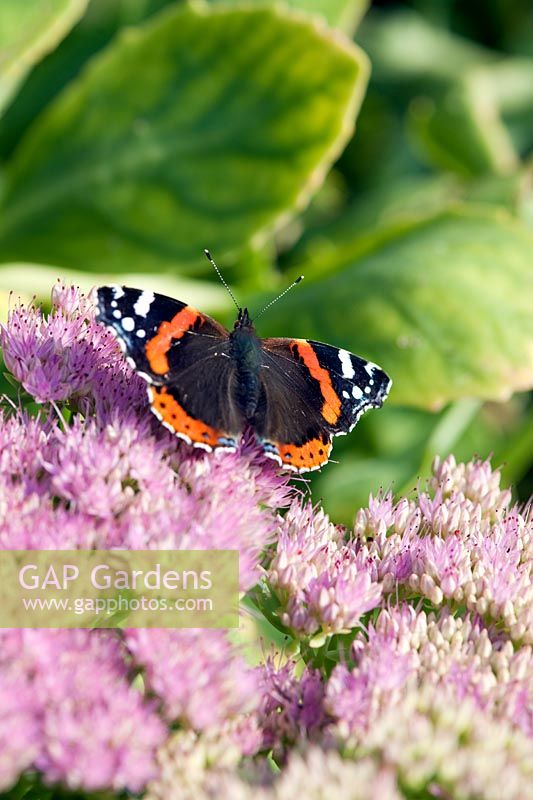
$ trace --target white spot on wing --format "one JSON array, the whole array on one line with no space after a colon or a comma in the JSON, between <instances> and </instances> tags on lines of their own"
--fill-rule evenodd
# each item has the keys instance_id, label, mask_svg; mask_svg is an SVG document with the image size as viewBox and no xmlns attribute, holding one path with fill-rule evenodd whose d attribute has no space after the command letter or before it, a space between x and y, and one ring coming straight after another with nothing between
<instances>
[{"instance_id":1,"label":"white spot on wing","mask_svg":"<svg viewBox=\"0 0 533 800\"><path fill-rule=\"evenodd\" d=\"M155 298L154 297L154 293L150 291L143 291L135 303L133 307L136 314L141 317L145 317L148 315L150 307Z\"/></svg>"},{"instance_id":2,"label":"white spot on wing","mask_svg":"<svg viewBox=\"0 0 533 800\"><path fill-rule=\"evenodd\" d=\"M135 328L135 322L133 318L131 317L125 317L122 321L122 326L126 332L132 332Z\"/></svg>"},{"instance_id":3,"label":"white spot on wing","mask_svg":"<svg viewBox=\"0 0 533 800\"><path fill-rule=\"evenodd\" d=\"M340 349L338 353L342 368L342 373L343 377L349 379L353 378L355 374L352 362L350 353L348 351Z\"/></svg>"},{"instance_id":4,"label":"white spot on wing","mask_svg":"<svg viewBox=\"0 0 533 800\"><path fill-rule=\"evenodd\" d=\"M145 338L146 334L145 330L143 329L138 329L136 333L137 337L141 338Z\"/></svg>"},{"instance_id":5,"label":"white spot on wing","mask_svg":"<svg viewBox=\"0 0 533 800\"><path fill-rule=\"evenodd\" d=\"M113 317L117 319L121 319L122 315L121 311L117 309L113 311Z\"/></svg>"},{"instance_id":6,"label":"white spot on wing","mask_svg":"<svg viewBox=\"0 0 533 800\"><path fill-rule=\"evenodd\" d=\"M352 389L352 395L354 399L359 400L363 395L363 393L361 389L358 385L354 385Z\"/></svg>"},{"instance_id":7,"label":"white spot on wing","mask_svg":"<svg viewBox=\"0 0 533 800\"><path fill-rule=\"evenodd\" d=\"M375 369L381 369L378 365L374 363L369 361L364 366L364 368L371 378Z\"/></svg>"},{"instance_id":8,"label":"white spot on wing","mask_svg":"<svg viewBox=\"0 0 533 800\"><path fill-rule=\"evenodd\" d=\"M124 296L125 293L121 287L117 285L117 286L112 287L113 295L115 299L116 300L117 300Z\"/></svg>"}]
</instances>

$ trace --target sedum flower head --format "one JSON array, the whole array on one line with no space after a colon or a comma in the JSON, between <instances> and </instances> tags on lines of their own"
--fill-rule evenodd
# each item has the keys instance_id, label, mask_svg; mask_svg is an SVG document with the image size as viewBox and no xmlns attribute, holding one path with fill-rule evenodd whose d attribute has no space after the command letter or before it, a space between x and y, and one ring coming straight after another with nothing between
<instances>
[{"instance_id":1,"label":"sedum flower head","mask_svg":"<svg viewBox=\"0 0 533 800\"><path fill-rule=\"evenodd\" d=\"M336 751L315 746L291 753L284 769L276 776L253 764L236 771L230 751L222 755L219 749L213 749L213 743L180 733L162 748L159 757L161 765L160 777L150 784L145 800L292 800L303 793L311 800L334 798L341 800L401 800L402 796L397 787L394 770L380 764L376 759L366 758L356 761L344 758Z\"/></svg>"},{"instance_id":2,"label":"sedum flower head","mask_svg":"<svg viewBox=\"0 0 533 800\"><path fill-rule=\"evenodd\" d=\"M67 631L4 630L1 637L0 685L2 690L19 688L20 694L0 698L1 737L6 743L5 756L10 756L11 769L3 772L3 788L9 788L21 768L33 765L39 769L48 783L60 782L72 789L100 790L109 787L137 791L155 775L155 753L168 734L152 702L146 702L140 692L131 686L122 646L117 636L98 631L76 630ZM21 738L21 723L29 742ZM16 685L12 682L14 673L17 677Z\"/></svg>"},{"instance_id":3,"label":"sedum flower head","mask_svg":"<svg viewBox=\"0 0 533 800\"><path fill-rule=\"evenodd\" d=\"M94 299L57 285L54 290L52 311L47 317L40 309L16 307L0 334L6 362L27 391L38 401L67 401L74 414L71 424L65 425L54 407L44 405L40 418L31 420L21 412L0 416L0 509L3 513L0 534L5 548L125 547L133 549L239 549L242 589L248 589L257 581L261 551L274 536L278 523L277 509L287 503L287 478L280 477L271 463L265 463L253 443L245 442L239 453L217 457L199 453L183 445L158 424L148 411L144 384L128 367L115 340L94 318ZM50 388L62 369L66 375L65 391L57 392Z\"/></svg>"},{"instance_id":4,"label":"sedum flower head","mask_svg":"<svg viewBox=\"0 0 533 800\"><path fill-rule=\"evenodd\" d=\"M273 539L279 522L278 509L288 503L287 479L260 456L258 448L247 441L236 454L211 457L182 445L156 422L147 408L144 383L131 372L116 342L94 319L94 299L58 285L54 290L50 315L35 308L15 307L0 335L5 363L25 389L43 407L36 418L7 406L0 414L0 546L7 549L121 548L236 549L240 554L240 584L244 591L257 581L262 549ZM24 769L39 769L45 781L90 791L104 789L139 791L155 776L155 750L168 736L170 720L201 730L234 723L239 752L246 753L253 735L260 740L242 714L259 702L256 676L220 631L129 631L123 643L114 632L82 631L4 631L0 659L0 740L4 744L0 767L0 788L7 789ZM140 688L131 684L134 673L141 673Z\"/></svg>"},{"instance_id":5,"label":"sedum flower head","mask_svg":"<svg viewBox=\"0 0 533 800\"><path fill-rule=\"evenodd\" d=\"M408 796L419 793L431 796L482 798L486 800L499 800L503 797L513 800L522 800L530 796L532 763L531 758L531 743L522 732L501 721L497 722L468 698L458 699L454 692L426 684L416 689L411 689L394 708L387 709L369 731L363 746L363 751L394 768L400 784Z\"/></svg>"},{"instance_id":6,"label":"sedum flower head","mask_svg":"<svg viewBox=\"0 0 533 800\"><path fill-rule=\"evenodd\" d=\"M410 687L429 685L453 691L457 698L469 698L480 710L489 711L495 719L504 719L530 736L533 731L533 657L530 647L524 647L515 652L510 642L504 644L494 631L487 630L479 619L454 617L446 607L438 613L417 612L410 606L404 606L382 610L374 624L370 624L367 631L356 634L352 647L353 668L343 663L336 666L327 685L326 708L336 721L337 730L345 738L355 737L356 741L363 741L366 734L385 709L393 707Z\"/></svg>"},{"instance_id":7,"label":"sedum flower head","mask_svg":"<svg viewBox=\"0 0 533 800\"><path fill-rule=\"evenodd\" d=\"M255 673L231 646L224 631L195 629L182 630L138 629L127 631L126 642L137 663L144 666L149 687L162 699L164 714L169 721L177 720L198 730L220 727L226 721L246 712L252 711L258 702L257 680Z\"/></svg>"},{"instance_id":8,"label":"sedum flower head","mask_svg":"<svg viewBox=\"0 0 533 800\"><path fill-rule=\"evenodd\" d=\"M112 338L94 319L94 298L84 297L74 289L68 289L57 284L52 294L52 311L48 316L39 308L34 307L16 306L10 310L7 324L0 326L0 342L6 366L24 388L37 402L64 401L74 397L90 394L93 384L104 364L123 370Z\"/></svg>"},{"instance_id":9,"label":"sedum flower head","mask_svg":"<svg viewBox=\"0 0 533 800\"><path fill-rule=\"evenodd\" d=\"M379 604L382 594L382 586L374 579L367 553L360 549L354 539L346 539L342 530L334 526L322 511L316 511L309 505L302 507L295 502L280 525L276 550L268 571L268 580L281 604L280 617L284 625L300 636L310 636L320 631L323 635L345 632L356 626L361 616Z\"/></svg>"},{"instance_id":10,"label":"sedum flower head","mask_svg":"<svg viewBox=\"0 0 533 800\"><path fill-rule=\"evenodd\" d=\"M516 507L510 507L510 492L499 488L500 476L487 462L474 461L467 465L458 464L451 455L442 462L436 458L428 491L422 491L412 500L402 499L395 506L391 496L375 500L357 513L354 532L364 543L364 549L375 569L375 577L382 582L384 590L389 596L398 593L407 599L426 598L437 608L446 603L458 609L464 606L490 623L504 628L515 643L533 643L533 586L531 582L531 566L533 546L531 517Z\"/></svg>"},{"instance_id":11,"label":"sedum flower head","mask_svg":"<svg viewBox=\"0 0 533 800\"><path fill-rule=\"evenodd\" d=\"M324 704L325 694L325 684L319 670L306 668L298 675L295 662L288 660L282 666L276 667L272 659L268 659L260 669L262 699L258 712L259 723L262 734L261 750L272 751L278 761L284 759L286 750L303 739L318 741L330 720Z\"/></svg>"}]
</instances>

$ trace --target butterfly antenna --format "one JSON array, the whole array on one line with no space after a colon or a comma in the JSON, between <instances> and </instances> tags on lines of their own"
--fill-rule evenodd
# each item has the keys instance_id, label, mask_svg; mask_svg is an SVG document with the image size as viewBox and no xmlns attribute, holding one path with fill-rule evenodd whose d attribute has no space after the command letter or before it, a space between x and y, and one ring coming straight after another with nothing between
<instances>
[{"instance_id":1,"label":"butterfly antenna","mask_svg":"<svg viewBox=\"0 0 533 800\"><path fill-rule=\"evenodd\" d=\"M232 299L238 311L241 311L241 308L237 302L235 297L231 289L223 277L221 273L219 268L213 259L210 253L207 249L204 249L204 252L207 258L215 270L220 280L228 292Z\"/></svg>"},{"instance_id":2,"label":"butterfly antenna","mask_svg":"<svg viewBox=\"0 0 533 800\"><path fill-rule=\"evenodd\" d=\"M272 300L255 316L253 322L260 318L267 310L279 300L283 297L293 288L303 280L304 276L300 275L297 279L282 292L276 297Z\"/></svg>"}]
</instances>

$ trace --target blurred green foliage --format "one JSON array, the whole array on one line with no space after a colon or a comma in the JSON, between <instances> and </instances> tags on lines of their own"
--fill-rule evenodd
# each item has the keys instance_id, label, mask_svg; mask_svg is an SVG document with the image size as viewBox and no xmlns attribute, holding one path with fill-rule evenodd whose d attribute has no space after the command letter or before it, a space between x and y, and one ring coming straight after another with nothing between
<instances>
[{"instance_id":1,"label":"blurred green foliage","mask_svg":"<svg viewBox=\"0 0 533 800\"><path fill-rule=\"evenodd\" d=\"M302 271L307 281L261 319L260 334L308 336L348 348L383 365L395 382L386 407L365 417L352 435L336 442L333 463L313 479L315 497L321 496L336 520L349 522L356 506L381 487L405 490L424 477L434 454L492 455L525 499L531 493L533 470L533 404L527 392L533 385L533 175L529 160L533 142L533 8L529 2L430 0L392 3L361 0L291 0L287 2L184 2L164 0L44 0L38 3L2 0L0 17L0 309L8 289L45 298L57 275L87 287L110 279L172 293L230 321L231 307L201 253L208 245L231 279L237 296L256 306Z\"/></svg>"}]
</instances>

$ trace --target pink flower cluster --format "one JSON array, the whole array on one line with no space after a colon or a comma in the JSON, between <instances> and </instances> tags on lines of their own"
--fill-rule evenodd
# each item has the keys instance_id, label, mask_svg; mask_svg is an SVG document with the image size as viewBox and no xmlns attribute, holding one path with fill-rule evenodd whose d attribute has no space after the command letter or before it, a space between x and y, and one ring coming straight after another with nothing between
<instances>
[{"instance_id":1,"label":"pink flower cluster","mask_svg":"<svg viewBox=\"0 0 533 800\"><path fill-rule=\"evenodd\" d=\"M296 635L321 634L316 641L321 645L325 635L344 632L354 627L361 616L387 599L426 600L435 608L446 606L456 610L463 607L505 630L513 642L533 644L533 586L531 582L531 565L533 549L532 526L529 516L510 506L511 492L499 488L499 473L491 470L490 463L477 461L459 465L450 457L443 462L436 458L428 491L420 491L415 499L403 498L395 504L391 494L370 500L368 507L358 511L353 531L347 532L336 528L321 511L316 512L295 502L280 525L275 553L268 572L268 581L280 604L280 620Z\"/></svg>"},{"instance_id":2,"label":"pink flower cluster","mask_svg":"<svg viewBox=\"0 0 533 800\"><path fill-rule=\"evenodd\" d=\"M401 605L395 608L382 609L375 623L370 624L365 632L356 634L350 653L354 666L340 664L335 667L328 683L325 704L328 711L337 721L339 731L343 737L363 741L365 736L385 709L393 707L404 695L407 688L425 685L450 689L458 700L469 698L480 711L490 712L491 717L506 720L529 736L533 736L533 661L530 646L515 651L509 641L504 642L495 629L489 630L478 620L474 620L468 615L455 617L446 607L437 613L416 612L412 606Z\"/></svg>"},{"instance_id":3,"label":"pink flower cluster","mask_svg":"<svg viewBox=\"0 0 533 800\"><path fill-rule=\"evenodd\" d=\"M235 454L211 455L194 451L172 437L147 411L143 383L131 372L114 340L94 319L93 299L57 285L49 316L36 308L14 307L0 337L5 363L20 384L20 397L0 413L0 548L239 549L241 586L275 631L276 650L251 667L226 632L212 630L40 631L6 630L0 633L0 791L9 790L24 773L68 790L141 793L148 800L288 800L298 796L360 800L426 797L524 800L530 793L533 722L533 592L531 585L533 519L528 511L511 506L511 496L487 462L456 463L453 457L435 461L429 485L410 498L378 495L357 512L352 531L333 525L322 510L311 507L249 440Z\"/></svg>"},{"instance_id":4,"label":"pink flower cluster","mask_svg":"<svg viewBox=\"0 0 533 800\"><path fill-rule=\"evenodd\" d=\"M39 418L30 419L23 413L0 412L0 509L2 513L0 545L9 549L120 547L135 549L239 549L241 585L245 591L257 581L260 553L276 532L279 508L287 503L286 481L261 459L252 443L245 443L239 453L210 458L179 443L148 413L144 382L131 372L113 336L95 321L91 300L59 286L54 289L52 311L47 317L37 308L16 307L11 311L7 325L0 330L4 360L25 389L40 402L53 401L55 408L45 404ZM63 415L75 413L68 425L54 401L66 403ZM58 371L72 378L61 378L61 392L55 384Z\"/></svg>"},{"instance_id":5,"label":"pink flower cluster","mask_svg":"<svg viewBox=\"0 0 533 800\"><path fill-rule=\"evenodd\" d=\"M370 503L368 508L358 511L354 532L358 540L364 541L364 551L374 563L374 577L383 583L384 591L409 599L426 598L435 608L445 604L454 609L466 608L482 617L487 624L494 624L505 630L513 642L533 644L533 586L531 582L531 566L533 543L529 513L510 506L511 492L500 488L500 476L487 462L475 461L459 465L451 455L444 461L436 458L428 491L421 491L415 500L402 499L396 506L390 495Z\"/></svg>"},{"instance_id":6,"label":"pink flower cluster","mask_svg":"<svg viewBox=\"0 0 533 800\"><path fill-rule=\"evenodd\" d=\"M125 649L116 635L97 631L77 631L4 630L0 638L0 739L1 743L0 786L8 788L22 770L33 765L51 782L61 781L71 788L100 789L105 787L141 789L149 778L155 777L154 753L165 740L168 732L157 713L156 703L147 701L129 682Z\"/></svg>"},{"instance_id":7,"label":"pink flower cluster","mask_svg":"<svg viewBox=\"0 0 533 800\"><path fill-rule=\"evenodd\" d=\"M373 577L368 554L359 548L355 541L346 538L343 530L336 528L322 511L314 512L310 505L302 507L296 501L290 508L279 529L276 551L268 572L269 582L283 606L280 617L285 626L300 636L315 635L314 643L321 644L327 634L347 632L357 624L361 616L379 604L382 596L382 587Z\"/></svg>"},{"instance_id":8,"label":"pink flower cluster","mask_svg":"<svg viewBox=\"0 0 533 800\"><path fill-rule=\"evenodd\" d=\"M221 727L228 719L255 709L258 696L258 682L256 674L247 666L242 657L234 652L223 631L138 629L127 632L126 642L137 663L143 666L148 686L162 699L164 716L170 721L179 719L197 730L204 730L216 726Z\"/></svg>"},{"instance_id":9,"label":"pink flower cluster","mask_svg":"<svg viewBox=\"0 0 533 800\"><path fill-rule=\"evenodd\" d=\"M23 388L43 407L36 417L6 403L0 414L0 548L9 549L127 548L132 549L238 549L240 554L240 581L243 591L254 585L260 574L260 554L273 538L288 495L286 479L260 457L253 443L245 442L239 453L217 458L188 449L161 427L147 410L144 384L126 364L114 338L95 322L92 298L84 298L76 290L55 286L50 315L35 308L15 307L0 334L4 361ZM154 774L156 748L168 737L170 722L202 730L223 724L258 705L257 677L222 631L128 631L123 642L116 635L97 631L6 631L1 639L0 706L0 790L9 787L26 768L38 768L47 782L60 782L71 788L140 790ZM131 681L137 672L143 678L139 687Z\"/></svg>"}]
</instances>

